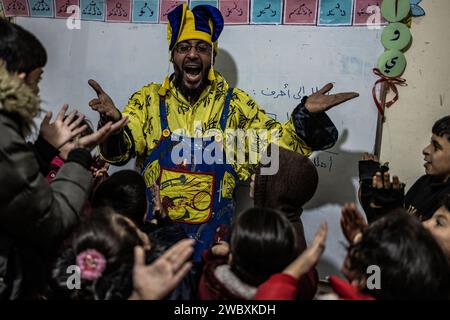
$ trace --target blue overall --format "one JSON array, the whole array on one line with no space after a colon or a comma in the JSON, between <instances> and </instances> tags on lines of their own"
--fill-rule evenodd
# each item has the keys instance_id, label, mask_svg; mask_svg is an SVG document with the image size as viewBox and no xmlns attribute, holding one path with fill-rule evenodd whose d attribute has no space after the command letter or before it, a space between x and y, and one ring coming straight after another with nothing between
<instances>
[{"instance_id":1,"label":"blue overall","mask_svg":"<svg viewBox=\"0 0 450 320\"><path fill-rule=\"evenodd\" d=\"M229 88L219 124L222 132L219 136L215 136L199 138L179 135L171 131L168 124L165 97L160 97L160 110L161 128L163 133L157 146L152 151L145 161L142 171L144 178L148 175L154 175L151 179L159 188L162 210L176 223L180 225L188 237L196 240L194 251L194 261L200 261L202 252L210 247L212 243L227 238L234 210L233 192L238 178L232 166L226 162L222 135L225 131L229 110L230 101L233 89ZM151 220L153 216L152 187L146 178L149 208L146 220ZM212 162L204 159L205 154L211 154L216 160Z\"/></svg>"}]
</instances>

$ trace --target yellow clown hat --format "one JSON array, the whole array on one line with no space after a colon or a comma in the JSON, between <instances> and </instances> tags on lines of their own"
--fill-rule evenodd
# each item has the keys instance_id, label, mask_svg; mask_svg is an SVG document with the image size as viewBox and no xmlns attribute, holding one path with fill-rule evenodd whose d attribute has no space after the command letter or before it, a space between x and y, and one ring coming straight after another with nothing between
<instances>
[{"instance_id":1,"label":"yellow clown hat","mask_svg":"<svg viewBox=\"0 0 450 320\"><path fill-rule=\"evenodd\" d=\"M172 51L177 44L183 41L192 39L205 41L213 46L215 53L218 49L217 41L224 27L224 21L221 12L215 7L208 5L199 5L190 10L186 4L182 4L178 6L168 14L168 19L167 38L169 45L169 51ZM208 74L208 79L212 81L215 80L214 70L212 64ZM163 88L168 89L169 87L169 81L167 77L164 81Z\"/></svg>"}]
</instances>

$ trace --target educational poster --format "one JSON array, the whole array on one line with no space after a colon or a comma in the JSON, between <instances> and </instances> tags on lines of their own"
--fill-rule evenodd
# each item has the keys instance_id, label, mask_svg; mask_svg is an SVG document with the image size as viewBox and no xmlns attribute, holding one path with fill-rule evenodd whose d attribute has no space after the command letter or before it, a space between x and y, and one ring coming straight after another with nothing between
<instances>
[{"instance_id":1,"label":"educational poster","mask_svg":"<svg viewBox=\"0 0 450 320\"><path fill-rule=\"evenodd\" d=\"M78 11L79 13L80 1L81 0L55 0L54 2L54 6L55 18L67 18L75 14L76 13L74 7L70 7L72 6L76 6L78 7Z\"/></svg>"},{"instance_id":2,"label":"educational poster","mask_svg":"<svg viewBox=\"0 0 450 320\"><path fill-rule=\"evenodd\" d=\"M40 17L53 18L54 14L53 9L53 4L51 0L29 0L30 14L31 17Z\"/></svg>"},{"instance_id":3,"label":"educational poster","mask_svg":"<svg viewBox=\"0 0 450 320\"><path fill-rule=\"evenodd\" d=\"M210 5L215 7L218 8L218 0L190 0L190 7L191 9L195 7L195 6L202 5Z\"/></svg>"},{"instance_id":4,"label":"educational poster","mask_svg":"<svg viewBox=\"0 0 450 320\"><path fill-rule=\"evenodd\" d=\"M105 1L103 0L80 0L81 19L84 20L94 20L103 21L105 20L105 16L104 12L105 8Z\"/></svg>"},{"instance_id":5,"label":"educational poster","mask_svg":"<svg viewBox=\"0 0 450 320\"><path fill-rule=\"evenodd\" d=\"M6 17L19 16L29 16L30 14L29 15L28 1L26 0L2 0L3 8Z\"/></svg>"},{"instance_id":6,"label":"educational poster","mask_svg":"<svg viewBox=\"0 0 450 320\"><path fill-rule=\"evenodd\" d=\"M319 9L319 21L318 25L325 26L339 26L350 25L352 24L353 4L353 0L320 0Z\"/></svg>"},{"instance_id":7,"label":"educational poster","mask_svg":"<svg viewBox=\"0 0 450 320\"><path fill-rule=\"evenodd\" d=\"M224 18L225 24L249 24L249 14L250 0L219 0L219 8Z\"/></svg>"},{"instance_id":8,"label":"educational poster","mask_svg":"<svg viewBox=\"0 0 450 320\"><path fill-rule=\"evenodd\" d=\"M251 7L251 24L281 24L282 12L282 0L252 0Z\"/></svg>"},{"instance_id":9,"label":"educational poster","mask_svg":"<svg viewBox=\"0 0 450 320\"><path fill-rule=\"evenodd\" d=\"M178 6L183 3L188 4L188 0L161 0L160 7L161 5L160 15L160 17L159 21L163 23L167 23L168 21L168 14L174 9Z\"/></svg>"},{"instance_id":10,"label":"educational poster","mask_svg":"<svg viewBox=\"0 0 450 320\"><path fill-rule=\"evenodd\" d=\"M319 0L285 0L285 3L283 19L283 24L313 25L316 25L317 19L318 4Z\"/></svg>"},{"instance_id":11,"label":"educational poster","mask_svg":"<svg viewBox=\"0 0 450 320\"><path fill-rule=\"evenodd\" d=\"M424 9L420 7L420 0L398 0L398 11L394 10L393 4L397 2L378 0L0 0L0 4L3 4L3 12L6 17L21 16L56 18L68 18L81 13L81 19L108 22L143 23L167 23L168 13L185 2L191 9L199 5L210 5L219 9L222 13L225 24L234 24L238 25L253 24L271 25L284 24L288 25L347 26L366 26L370 28L377 28L388 24L388 20L392 22L403 20L410 12L414 16L425 15ZM383 10L389 15L383 14Z\"/></svg>"},{"instance_id":12,"label":"educational poster","mask_svg":"<svg viewBox=\"0 0 450 320\"><path fill-rule=\"evenodd\" d=\"M362 26L377 26L384 25L387 23L384 19L381 14L381 4L382 0L354 0L354 6L353 25Z\"/></svg>"},{"instance_id":13,"label":"educational poster","mask_svg":"<svg viewBox=\"0 0 450 320\"><path fill-rule=\"evenodd\" d=\"M131 22L131 0L106 0L106 22Z\"/></svg>"},{"instance_id":14,"label":"educational poster","mask_svg":"<svg viewBox=\"0 0 450 320\"><path fill-rule=\"evenodd\" d=\"M132 23L158 23L159 13L159 0L133 0L132 7Z\"/></svg>"}]
</instances>

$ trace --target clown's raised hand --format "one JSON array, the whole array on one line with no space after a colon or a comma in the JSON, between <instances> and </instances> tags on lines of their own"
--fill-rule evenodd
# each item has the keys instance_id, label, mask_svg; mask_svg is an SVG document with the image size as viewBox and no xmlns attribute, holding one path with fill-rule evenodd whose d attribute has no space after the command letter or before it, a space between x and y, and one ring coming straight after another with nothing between
<instances>
[{"instance_id":1,"label":"clown's raised hand","mask_svg":"<svg viewBox=\"0 0 450 320\"><path fill-rule=\"evenodd\" d=\"M332 89L334 84L329 83L317 92L309 96L306 102L305 106L307 110L311 113L315 113L324 112L335 106L359 96L359 93L355 92L349 92L333 94L326 95L326 93Z\"/></svg>"}]
</instances>

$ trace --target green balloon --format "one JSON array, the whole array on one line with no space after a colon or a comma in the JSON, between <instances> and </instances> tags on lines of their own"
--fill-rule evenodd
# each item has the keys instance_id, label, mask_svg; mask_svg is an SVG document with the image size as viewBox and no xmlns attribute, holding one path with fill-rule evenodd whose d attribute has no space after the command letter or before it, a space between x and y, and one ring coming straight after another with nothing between
<instances>
[{"instance_id":1,"label":"green balloon","mask_svg":"<svg viewBox=\"0 0 450 320\"><path fill-rule=\"evenodd\" d=\"M411 8L410 0L383 0L381 7L381 11L382 15L387 21L392 22L398 22L404 19L409 16Z\"/></svg>"},{"instance_id":2,"label":"green balloon","mask_svg":"<svg viewBox=\"0 0 450 320\"><path fill-rule=\"evenodd\" d=\"M401 23L392 23L385 27L381 36L381 40L384 47L389 50L390 49L398 50L400 51L407 47L411 41L412 38L410 30L405 24Z\"/></svg>"},{"instance_id":3,"label":"green balloon","mask_svg":"<svg viewBox=\"0 0 450 320\"><path fill-rule=\"evenodd\" d=\"M381 72L388 77L397 77L401 75L404 71L406 67L406 59L404 55L401 51L395 50L388 50L381 55L378 60L378 67Z\"/></svg>"}]
</instances>

